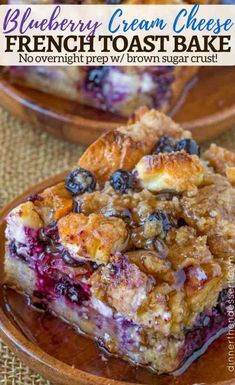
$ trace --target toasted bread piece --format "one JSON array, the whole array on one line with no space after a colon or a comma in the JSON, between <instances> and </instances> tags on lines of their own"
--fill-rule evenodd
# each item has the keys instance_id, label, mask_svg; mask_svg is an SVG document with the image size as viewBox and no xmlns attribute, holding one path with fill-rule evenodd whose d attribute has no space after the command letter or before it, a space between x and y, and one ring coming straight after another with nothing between
<instances>
[{"instance_id":1,"label":"toasted bread piece","mask_svg":"<svg viewBox=\"0 0 235 385\"><path fill-rule=\"evenodd\" d=\"M223 287L223 279L225 282L226 278L222 273L220 265L216 263L211 263L198 266L190 266L186 271L185 291L188 298L188 304L192 314L199 312L205 311L206 309L210 308L211 304L215 301Z\"/></svg>"},{"instance_id":2,"label":"toasted bread piece","mask_svg":"<svg viewBox=\"0 0 235 385\"><path fill-rule=\"evenodd\" d=\"M35 204L39 209L39 211L45 222L48 223L53 220L57 220L62 217L66 215L71 211L73 206L73 202L71 194L66 190L64 181L55 185L44 190L40 195L43 199L35 202Z\"/></svg>"},{"instance_id":3,"label":"toasted bread piece","mask_svg":"<svg viewBox=\"0 0 235 385\"><path fill-rule=\"evenodd\" d=\"M226 260L227 258L231 258L231 262L232 260L235 264L235 220L233 223L227 220L222 220L220 219L210 230L208 233L208 244L213 255L222 260L222 259Z\"/></svg>"},{"instance_id":4,"label":"toasted bread piece","mask_svg":"<svg viewBox=\"0 0 235 385\"><path fill-rule=\"evenodd\" d=\"M235 166L226 166L226 176L230 183L235 186Z\"/></svg>"},{"instance_id":5,"label":"toasted bread piece","mask_svg":"<svg viewBox=\"0 0 235 385\"><path fill-rule=\"evenodd\" d=\"M160 280L173 281L172 275L170 271L171 265L170 261L165 257L167 256L155 251L141 250L136 250L126 253L127 258L138 266L140 270L155 277ZM167 249L166 252L167 255Z\"/></svg>"},{"instance_id":6,"label":"toasted bread piece","mask_svg":"<svg viewBox=\"0 0 235 385\"><path fill-rule=\"evenodd\" d=\"M143 114L141 113L138 120L134 123L126 126L121 127L113 131L108 132L103 135L92 144L88 148L79 160L79 166L89 170L94 173L99 183L103 183L108 179L115 170L120 169L132 170L143 155L150 153L154 145L162 135L168 135L176 139L180 139L183 137L190 137L190 133L184 130L167 116L155 110L150 110Z\"/></svg>"},{"instance_id":7,"label":"toasted bread piece","mask_svg":"<svg viewBox=\"0 0 235 385\"><path fill-rule=\"evenodd\" d=\"M33 202L30 201L23 203L11 211L7 218L7 222L6 237L10 239L14 238L18 242L23 244L27 242L27 230L33 231L37 230L43 226L43 222L35 208Z\"/></svg>"},{"instance_id":8,"label":"toasted bread piece","mask_svg":"<svg viewBox=\"0 0 235 385\"><path fill-rule=\"evenodd\" d=\"M127 241L128 234L125 222L119 218L107 218L101 214L92 214L87 216L83 214L70 213L58 221L58 228L61 244L69 251L73 258L78 259L88 259L98 263L108 263L111 254L112 254L123 249Z\"/></svg>"},{"instance_id":9,"label":"toasted bread piece","mask_svg":"<svg viewBox=\"0 0 235 385\"><path fill-rule=\"evenodd\" d=\"M235 223L235 189L230 184L226 178L218 174L214 174L211 178L208 185L203 186L199 188L197 194L191 197L183 197L181 204L183 212L183 217L188 225L194 227L202 234L207 234L219 221L226 220L232 223Z\"/></svg>"},{"instance_id":10,"label":"toasted bread piece","mask_svg":"<svg viewBox=\"0 0 235 385\"><path fill-rule=\"evenodd\" d=\"M210 166L212 166L214 170L218 173L227 177L231 184L235 184L235 153L224 148L220 147L215 144L211 144L210 148L203 154L203 158L208 161Z\"/></svg>"},{"instance_id":11,"label":"toasted bread piece","mask_svg":"<svg viewBox=\"0 0 235 385\"><path fill-rule=\"evenodd\" d=\"M98 298L103 299L101 293L105 292L105 296L108 304L118 312L125 315L127 319L131 320L135 315L138 308L146 298L148 293L150 290L154 281L139 269L137 265L128 261L125 255L118 254L111 258L112 268L108 265L102 268L96 273L94 275L90 281L92 285L94 292Z\"/></svg>"},{"instance_id":12,"label":"toasted bread piece","mask_svg":"<svg viewBox=\"0 0 235 385\"><path fill-rule=\"evenodd\" d=\"M177 332L181 331L180 325L183 321L187 319L187 307L184 298L184 291L177 291L172 290L170 286L164 283L160 284L156 285L146 299L141 305L138 309L138 313L137 317L140 322L148 327L152 327L165 335L168 335L172 332Z\"/></svg>"},{"instance_id":13,"label":"toasted bread piece","mask_svg":"<svg viewBox=\"0 0 235 385\"><path fill-rule=\"evenodd\" d=\"M210 251L207 245L207 236L198 236L196 230L192 228L187 226L183 226L178 229L173 229L169 234L166 241L168 248L169 258L173 267L177 270L178 269L183 269L189 266L199 265L199 264L212 262L213 256Z\"/></svg>"},{"instance_id":14,"label":"toasted bread piece","mask_svg":"<svg viewBox=\"0 0 235 385\"><path fill-rule=\"evenodd\" d=\"M140 181L141 186L151 191L155 191L156 192L168 189L174 190L178 192L188 191L193 189L202 183L204 174L204 169L200 160L196 155L190 155L183 151L170 153L164 153L144 156L136 166L135 171L134 171L137 177Z\"/></svg>"}]
</instances>

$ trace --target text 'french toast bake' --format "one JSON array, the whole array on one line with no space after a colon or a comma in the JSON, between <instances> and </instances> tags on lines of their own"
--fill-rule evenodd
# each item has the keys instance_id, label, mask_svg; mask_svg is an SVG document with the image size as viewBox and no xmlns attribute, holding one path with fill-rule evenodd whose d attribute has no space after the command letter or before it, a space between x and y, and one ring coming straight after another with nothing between
<instances>
[{"instance_id":1,"label":"text 'french toast bake'","mask_svg":"<svg viewBox=\"0 0 235 385\"><path fill-rule=\"evenodd\" d=\"M53 313L98 342L103 349L137 365L145 366L161 373L170 373L182 366L189 357L226 330L229 322L228 308L234 295L234 282L230 279L235 257L235 195L234 180L231 174L235 164L235 156L227 150L217 149L213 145L203 156L197 143L191 138L191 134L160 112L143 109L132 123L105 134L90 146L64 181L30 197L7 215L5 269L5 284L29 296L33 305Z\"/></svg>"}]
</instances>

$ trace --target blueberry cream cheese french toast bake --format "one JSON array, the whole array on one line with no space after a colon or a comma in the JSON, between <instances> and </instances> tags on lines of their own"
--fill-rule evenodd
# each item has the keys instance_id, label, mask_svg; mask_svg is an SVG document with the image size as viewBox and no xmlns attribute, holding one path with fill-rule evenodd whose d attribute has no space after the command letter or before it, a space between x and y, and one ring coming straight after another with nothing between
<instances>
[{"instance_id":1,"label":"blueberry cream cheese french toast bake","mask_svg":"<svg viewBox=\"0 0 235 385\"><path fill-rule=\"evenodd\" d=\"M158 111L143 109L138 111L130 124L104 134L87 149L75 167L62 182L30 197L10 212L6 219L5 284L30 297L31 303L61 318L96 341L106 351L136 365L141 365L160 373L170 373L181 367L192 355L225 331L228 324L227 308L233 292L232 283L228 281L229 269L234 266L235 248L235 192L234 183L235 155L226 150L212 146L204 155L200 155L200 149L189 132L185 131L168 117Z\"/></svg>"}]
</instances>

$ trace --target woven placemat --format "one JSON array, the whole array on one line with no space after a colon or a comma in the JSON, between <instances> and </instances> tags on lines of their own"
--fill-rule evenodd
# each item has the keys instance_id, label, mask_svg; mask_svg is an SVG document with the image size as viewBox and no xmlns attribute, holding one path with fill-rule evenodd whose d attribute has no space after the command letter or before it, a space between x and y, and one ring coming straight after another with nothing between
<instances>
[{"instance_id":1,"label":"woven placemat","mask_svg":"<svg viewBox=\"0 0 235 385\"><path fill-rule=\"evenodd\" d=\"M29 187L52 175L68 169L76 163L83 150L80 146L63 142L45 133L34 130L29 126L20 122L0 108L0 208L6 204ZM33 372L19 361L13 353L0 341L0 385L49 385L49 382L45 380L39 375Z\"/></svg>"},{"instance_id":2,"label":"woven placemat","mask_svg":"<svg viewBox=\"0 0 235 385\"><path fill-rule=\"evenodd\" d=\"M83 149L81 146L65 143L46 134L35 130L30 126L20 122L0 108L0 208L29 187L50 176L70 168L78 159ZM0 339L0 385L49 385L49 382L45 380L39 375L33 372L18 360L5 344ZM235 150L235 128L216 139L215 142L231 149Z\"/></svg>"}]
</instances>

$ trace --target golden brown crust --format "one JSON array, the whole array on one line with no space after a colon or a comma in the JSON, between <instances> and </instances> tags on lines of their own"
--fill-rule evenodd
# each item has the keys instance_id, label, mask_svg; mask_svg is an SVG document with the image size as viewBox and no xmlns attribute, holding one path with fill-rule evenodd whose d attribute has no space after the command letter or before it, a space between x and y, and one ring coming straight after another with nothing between
<instances>
[{"instance_id":1,"label":"golden brown crust","mask_svg":"<svg viewBox=\"0 0 235 385\"><path fill-rule=\"evenodd\" d=\"M188 268L187 275L187 279L185 285L185 290L187 297L187 301L190 315L200 312L204 311L210 308L212 303L216 303L218 296L223 287L223 279L226 280L226 277L222 273L220 265L216 263L211 263L209 264L205 264L198 266L193 266Z\"/></svg>"},{"instance_id":2,"label":"golden brown crust","mask_svg":"<svg viewBox=\"0 0 235 385\"><path fill-rule=\"evenodd\" d=\"M235 221L234 223L227 220L219 220L210 230L208 233L208 244L213 255L218 258L226 260L226 259L231 258L231 262L235 263Z\"/></svg>"},{"instance_id":3,"label":"golden brown crust","mask_svg":"<svg viewBox=\"0 0 235 385\"><path fill-rule=\"evenodd\" d=\"M99 182L104 183L111 175L116 170L122 168L131 171L143 155L150 153L154 145L162 135L168 135L174 138L179 139L183 137L190 137L189 132L183 130L179 125L175 123L167 116L155 110L152 110L140 115L138 120L133 124L121 127L113 131L110 131L103 135L92 144L88 148L79 160L79 166L85 168L94 173L98 181Z\"/></svg>"},{"instance_id":4,"label":"golden brown crust","mask_svg":"<svg viewBox=\"0 0 235 385\"><path fill-rule=\"evenodd\" d=\"M129 136L124 135L117 130L113 130L105 134L92 144L90 146L81 157L78 164L82 167L94 173L95 176L99 183L103 184L111 175L114 171L120 168L131 170L135 164L141 157L145 151L142 143L137 143Z\"/></svg>"},{"instance_id":5,"label":"golden brown crust","mask_svg":"<svg viewBox=\"0 0 235 385\"><path fill-rule=\"evenodd\" d=\"M156 199L156 195L147 190L143 190L139 192L133 192L131 191L127 194L120 194L114 191L111 187L106 185L105 191L96 191L92 193L85 193L83 196L75 198L81 212L87 215L94 213L100 213L106 216L115 216L123 218L129 214L130 216L130 222L134 222L136 224L140 224L152 213L158 210L163 210L168 213L172 217L176 218L180 215L177 199L173 200L175 202Z\"/></svg>"},{"instance_id":6,"label":"golden brown crust","mask_svg":"<svg viewBox=\"0 0 235 385\"><path fill-rule=\"evenodd\" d=\"M43 224L42 220L38 214L34 205L33 202L29 201L20 205L11 211L10 216L13 219L19 217L25 227L29 227L35 229L36 229L40 228Z\"/></svg>"},{"instance_id":7,"label":"golden brown crust","mask_svg":"<svg viewBox=\"0 0 235 385\"><path fill-rule=\"evenodd\" d=\"M230 183L234 186L235 186L235 166L227 166L226 169L226 176Z\"/></svg>"},{"instance_id":8,"label":"golden brown crust","mask_svg":"<svg viewBox=\"0 0 235 385\"><path fill-rule=\"evenodd\" d=\"M58 229L61 243L70 253L75 259L89 259L98 263L102 263L107 264L111 254L124 248L127 241L128 234L125 222L118 218L107 218L101 214L92 214L87 216L83 214L70 213L58 221Z\"/></svg>"},{"instance_id":9,"label":"golden brown crust","mask_svg":"<svg viewBox=\"0 0 235 385\"><path fill-rule=\"evenodd\" d=\"M185 226L178 229L173 229L169 234L166 241L168 248L168 256L174 269L183 269L190 266L199 265L203 263L208 263L213 261L213 256L210 251L207 245L207 236L198 236L196 230L187 226Z\"/></svg>"},{"instance_id":10,"label":"golden brown crust","mask_svg":"<svg viewBox=\"0 0 235 385\"><path fill-rule=\"evenodd\" d=\"M41 214L44 218L45 222L53 220L57 220L62 217L66 215L71 211L73 206L73 202L71 194L66 190L64 182L61 183L46 189L42 192L41 197L44 199L35 202L35 205L40 208L44 208L41 210Z\"/></svg>"},{"instance_id":11,"label":"golden brown crust","mask_svg":"<svg viewBox=\"0 0 235 385\"><path fill-rule=\"evenodd\" d=\"M139 269L147 274L151 274L154 277L161 281L163 280L167 282L173 282L174 280L171 269L171 263L166 257L168 251L166 249L166 254L164 255L160 253L155 251L141 250L134 250L136 251L129 252L125 254L131 262L135 263L139 268Z\"/></svg>"},{"instance_id":12,"label":"golden brown crust","mask_svg":"<svg viewBox=\"0 0 235 385\"><path fill-rule=\"evenodd\" d=\"M135 173L139 180L140 180L141 186L151 191L160 191L170 189L180 192L192 190L203 182L204 169L198 157L194 155L190 155L184 151L179 152L167 153L148 155L142 158L136 166Z\"/></svg>"},{"instance_id":13,"label":"golden brown crust","mask_svg":"<svg viewBox=\"0 0 235 385\"><path fill-rule=\"evenodd\" d=\"M182 325L184 320L186 320L188 315L187 308L183 291L173 291L170 286L164 283L156 285L149 295L139 308L138 310L137 317L139 321L146 326L151 327L166 335L170 335L171 332L177 333L182 332L180 325Z\"/></svg>"},{"instance_id":14,"label":"golden brown crust","mask_svg":"<svg viewBox=\"0 0 235 385\"><path fill-rule=\"evenodd\" d=\"M41 218L36 209L36 208L32 201L28 201L19 205L10 212L7 218L7 224L6 235L8 239L14 238L19 243L23 244L27 242L27 235L25 229L31 229L36 231L43 226L43 222Z\"/></svg>"},{"instance_id":15,"label":"golden brown crust","mask_svg":"<svg viewBox=\"0 0 235 385\"><path fill-rule=\"evenodd\" d=\"M181 204L185 221L191 226L197 229L202 234L206 233L217 223L222 220L227 220L231 222L235 222L235 190L229 183L226 178L215 173L209 180L207 184L199 189L197 195L190 197L183 197Z\"/></svg>"},{"instance_id":16,"label":"golden brown crust","mask_svg":"<svg viewBox=\"0 0 235 385\"><path fill-rule=\"evenodd\" d=\"M130 263L126 264L124 268L120 268L120 272L116 273L116 269L121 265L126 263L122 256L117 255L111 259L114 267L112 271L108 266L100 269L98 274L93 281L94 282L100 281L105 292L105 297L108 304L118 312L125 315L129 319L134 317L138 308L146 297L151 287L151 279L139 269L137 265ZM95 293L95 287L98 287L97 296L99 295L99 284L93 287Z\"/></svg>"},{"instance_id":17,"label":"golden brown crust","mask_svg":"<svg viewBox=\"0 0 235 385\"><path fill-rule=\"evenodd\" d=\"M215 171L216 172L222 175L226 175L227 168L231 168L235 167L235 153L226 149L216 145L217 144L211 144L211 145L208 150L204 152L203 157L204 159L208 161L210 166L212 166Z\"/></svg>"}]
</instances>

